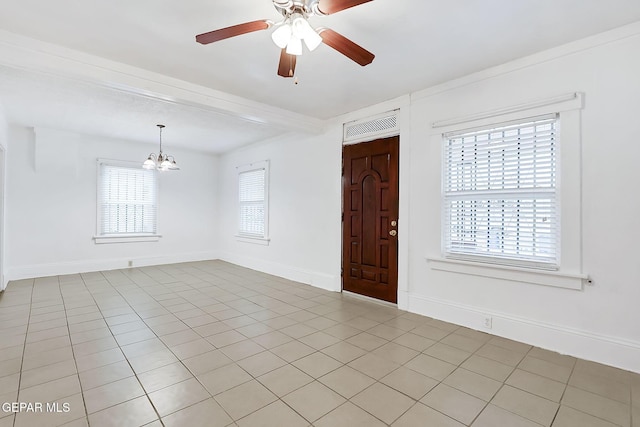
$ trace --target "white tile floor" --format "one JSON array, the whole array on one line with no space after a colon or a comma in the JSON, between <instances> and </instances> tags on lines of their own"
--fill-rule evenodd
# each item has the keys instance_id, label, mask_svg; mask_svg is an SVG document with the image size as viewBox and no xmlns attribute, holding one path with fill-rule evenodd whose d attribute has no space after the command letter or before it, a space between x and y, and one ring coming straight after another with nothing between
<instances>
[{"instance_id":1,"label":"white tile floor","mask_svg":"<svg viewBox=\"0 0 640 427\"><path fill-rule=\"evenodd\" d=\"M45 278L12 282L0 297L0 402L42 402L43 412L7 413L5 404L0 412L0 427L11 426L242 426L355 426L592 427L609 426L640 427L640 375L561 355L403 311L303 285L217 261L204 262ZM46 412L46 403L58 403L57 412Z\"/></svg>"}]
</instances>

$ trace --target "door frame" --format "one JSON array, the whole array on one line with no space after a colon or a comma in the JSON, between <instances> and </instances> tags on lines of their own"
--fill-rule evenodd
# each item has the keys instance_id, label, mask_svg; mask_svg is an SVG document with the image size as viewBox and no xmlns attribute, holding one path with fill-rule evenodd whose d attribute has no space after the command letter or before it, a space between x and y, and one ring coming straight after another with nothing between
<instances>
[{"instance_id":1,"label":"door frame","mask_svg":"<svg viewBox=\"0 0 640 427\"><path fill-rule=\"evenodd\" d=\"M346 290L344 286L345 270L344 264L345 260L344 254L345 246L345 236L344 232L345 216L345 189L344 172L345 166L344 159L345 147L351 147L366 144L380 142L394 138L397 138L397 160L398 164L397 175L397 191L398 197L396 201L397 209L397 213L395 221L400 221L400 155L400 138L399 134L391 134L383 136L377 136L373 139L351 143L343 143L342 148L341 188L341 208L342 212L341 231L341 269L340 286L341 292L345 292L386 304L397 305L400 288L399 282L400 274L399 269L400 243L400 239L396 239L395 244L396 251L395 270L395 286L396 290L395 297L395 302L390 300L380 299L367 295L358 293L354 291ZM400 229L396 224L395 229Z\"/></svg>"},{"instance_id":2,"label":"door frame","mask_svg":"<svg viewBox=\"0 0 640 427\"><path fill-rule=\"evenodd\" d=\"M360 297L386 305L391 304L403 310L408 310L408 294L409 290L408 281L409 226L408 211L407 185L409 181L408 177L409 151L405 149L408 137L402 130L398 132L390 133L355 141L343 142L340 147L340 157L342 162L344 161L343 152L343 146L352 145L374 141L378 139L395 136L399 137L398 147L399 153L398 177L399 181L398 210L398 240L397 247L398 251L397 304L390 303L361 295L355 294ZM344 271L343 258L344 244L343 240L344 214L344 186L341 181L343 172L341 167L340 172L340 208L341 220L340 229L339 250L340 261L339 292L350 292L343 290L343 277ZM403 108L397 114L402 117L402 112ZM403 137L405 142L403 146Z\"/></svg>"},{"instance_id":3,"label":"door frame","mask_svg":"<svg viewBox=\"0 0 640 427\"><path fill-rule=\"evenodd\" d=\"M410 144L412 133L409 124L411 120L411 98L408 94L393 100L379 104L374 107L365 109L343 116L341 120L344 124L369 118L374 118L392 111L396 112L398 123L397 129L389 132L383 132L373 135L368 135L360 139L344 140L344 133L339 149L340 160L342 160L342 150L344 145L350 145L367 142L382 138L394 136L399 136L399 199L398 222L398 283L397 308L403 310L409 310L409 234L410 230L409 211L409 190L411 157L410 152ZM337 291L342 292L343 235L342 220L339 227L340 235L338 241L339 247L337 253L341 260L337 261L339 268L337 272L339 281ZM340 167L338 179L340 183L339 219L342 217L344 198L342 180L342 171ZM417 257L425 262L424 257ZM380 301L381 305L389 303Z\"/></svg>"}]
</instances>

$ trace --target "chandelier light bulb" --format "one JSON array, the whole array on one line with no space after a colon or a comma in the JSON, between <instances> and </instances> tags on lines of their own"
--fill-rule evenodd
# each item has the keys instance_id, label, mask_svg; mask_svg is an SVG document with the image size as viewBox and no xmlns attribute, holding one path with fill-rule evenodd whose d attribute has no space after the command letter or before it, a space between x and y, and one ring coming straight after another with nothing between
<instances>
[{"instance_id":1,"label":"chandelier light bulb","mask_svg":"<svg viewBox=\"0 0 640 427\"><path fill-rule=\"evenodd\" d=\"M170 169L172 165L168 158L166 158L161 162L160 166L160 170L161 170L165 171Z\"/></svg>"},{"instance_id":2,"label":"chandelier light bulb","mask_svg":"<svg viewBox=\"0 0 640 427\"><path fill-rule=\"evenodd\" d=\"M155 155L153 154L152 154L144 161L143 166L143 168L148 170L155 169L156 167L156 163L154 159Z\"/></svg>"}]
</instances>

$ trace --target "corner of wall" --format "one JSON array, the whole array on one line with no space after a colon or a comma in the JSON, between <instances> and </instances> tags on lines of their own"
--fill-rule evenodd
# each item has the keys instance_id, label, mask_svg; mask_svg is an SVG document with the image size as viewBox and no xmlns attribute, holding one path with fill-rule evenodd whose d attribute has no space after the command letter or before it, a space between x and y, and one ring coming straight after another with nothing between
<instances>
[{"instance_id":1,"label":"corner of wall","mask_svg":"<svg viewBox=\"0 0 640 427\"><path fill-rule=\"evenodd\" d=\"M9 268L5 277L7 281L44 277L81 273L122 269L181 263L203 261L215 260L219 259L217 251L204 251L198 252L175 254L167 256L134 257L120 258L100 259L43 264L19 266ZM128 264L132 261L132 267Z\"/></svg>"},{"instance_id":2,"label":"corner of wall","mask_svg":"<svg viewBox=\"0 0 640 427\"><path fill-rule=\"evenodd\" d=\"M309 270L298 269L291 266L230 253L221 253L220 259L240 266L260 271L269 274L309 285L332 292L341 292L340 278L336 276Z\"/></svg>"}]
</instances>

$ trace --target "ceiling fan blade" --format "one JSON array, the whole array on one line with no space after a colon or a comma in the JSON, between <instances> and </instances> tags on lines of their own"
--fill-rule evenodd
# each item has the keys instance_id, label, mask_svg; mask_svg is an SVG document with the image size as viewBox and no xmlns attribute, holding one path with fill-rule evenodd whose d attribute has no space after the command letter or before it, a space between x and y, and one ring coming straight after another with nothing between
<instances>
[{"instance_id":1,"label":"ceiling fan blade","mask_svg":"<svg viewBox=\"0 0 640 427\"><path fill-rule=\"evenodd\" d=\"M286 53L286 48L283 48L281 52L279 65L278 70L278 75L286 78L290 78L294 76L295 68L297 59L295 55L291 55Z\"/></svg>"},{"instance_id":2,"label":"ceiling fan blade","mask_svg":"<svg viewBox=\"0 0 640 427\"><path fill-rule=\"evenodd\" d=\"M267 20L258 20L224 28L201 34L196 36L196 42L203 44L207 44L248 33L267 29L271 27L272 23Z\"/></svg>"},{"instance_id":3,"label":"ceiling fan blade","mask_svg":"<svg viewBox=\"0 0 640 427\"><path fill-rule=\"evenodd\" d=\"M318 31L325 44L331 47L349 58L362 66L365 66L371 63L374 59L375 55L335 31L328 29L319 29Z\"/></svg>"},{"instance_id":4,"label":"ceiling fan blade","mask_svg":"<svg viewBox=\"0 0 640 427\"><path fill-rule=\"evenodd\" d=\"M317 8L321 14L327 15L331 14L362 4L372 1L373 0L320 0Z\"/></svg>"}]
</instances>

